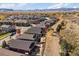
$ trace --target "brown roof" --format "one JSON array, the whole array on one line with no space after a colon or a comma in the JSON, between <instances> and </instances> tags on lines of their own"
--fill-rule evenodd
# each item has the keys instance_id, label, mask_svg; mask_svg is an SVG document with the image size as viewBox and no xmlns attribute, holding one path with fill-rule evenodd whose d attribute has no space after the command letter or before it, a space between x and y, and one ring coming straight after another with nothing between
<instances>
[{"instance_id":1,"label":"brown roof","mask_svg":"<svg viewBox=\"0 0 79 59\"><path fill-rule=\"evenodd\" d=\"M22 56L25 55L17 52L11 51L7 49L0 48L0 56Z\"/></svg>"},{"instance_id":2,"label":"brown roof","mask_svg":"<svg viewBox=\"0 0 79 59\"><path fill-rule=\"evenodd\" d=\"M17 49L25 50L26 51L30 51L31 49L32 43L34 43L34 41L30 41L18 40L12 40L8 41L8 43L9 47Z\"/></svg>"}]
</instances>

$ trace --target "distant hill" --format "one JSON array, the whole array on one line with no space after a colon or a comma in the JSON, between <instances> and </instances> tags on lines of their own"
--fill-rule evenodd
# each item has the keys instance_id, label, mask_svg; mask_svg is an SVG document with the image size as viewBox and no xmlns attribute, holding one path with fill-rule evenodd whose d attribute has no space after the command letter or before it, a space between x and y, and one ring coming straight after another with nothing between
<instances>
[{"instance_id":1,"label":"distant hill","mask_svg":"<svg viewBox=\"0 0 79 59\"><path fill-rule=\"evenodd\" d=\"M1 8L0 7L0 11L15 11L13 9Z\"/></svg>"},{"instance_id":2,"label":"distant hill","mask_svg":"<svg viewBox=\"0 0 79 59\"><path fill-rule=\"evenodd\" d=\"M29 11L79 11L79 8L59 8L57 9L41 9L43 10L39 9L31 10L26 10Z\"/></svg>"},{"instance_id":3,"label":"distant hill","mask_svg":"<svg viewBox=\"0 0 79 59\"><path fill-rule=\"evenodd\" d=\"M40 12L50 11L48 12L53 11L79 11L79 8L64 8L52 9L40 9L28 10L16 10L4 8L0 8L0 11L3 11L1 12L6 11L14 11L27 12L37 12L42 11Z\"/></svg>"}]
</instances>

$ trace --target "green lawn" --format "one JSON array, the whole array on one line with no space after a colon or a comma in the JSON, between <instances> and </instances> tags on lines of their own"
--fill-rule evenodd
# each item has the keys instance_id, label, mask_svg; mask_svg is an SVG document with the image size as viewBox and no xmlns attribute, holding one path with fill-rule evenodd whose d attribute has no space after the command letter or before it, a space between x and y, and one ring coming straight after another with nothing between
<instances>
[{"instance_id":1,"label":"green lawn","mask_svg":"<svg viewBox=\"0 0 79 59\"><path fill-rule=\"evenodd\" d=\"M1 40L6 37L10 34L12 33L6 33L1 35L0 36L0 40Z\"/></svg>"}]
</instances>

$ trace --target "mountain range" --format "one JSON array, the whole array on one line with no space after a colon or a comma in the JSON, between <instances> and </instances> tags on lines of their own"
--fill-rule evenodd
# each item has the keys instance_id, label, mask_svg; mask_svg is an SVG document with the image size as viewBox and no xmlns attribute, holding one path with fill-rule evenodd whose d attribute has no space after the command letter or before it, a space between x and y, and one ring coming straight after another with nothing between
<instances>
[{"instance_id":1,"label":"mountain range","mask_svg":"<svg viewBox=\"0 0 79 59\"><path fill-rule=\"evenodd\" d=\"M64 8L52 9L40 9L28 10L17 10L4 8L0 8L1 13L2 12L7 11L15 11L28 12L35 12L42 11L40 12L45 11L79 11L79 8Z\"/></svg>"}]
</instances>

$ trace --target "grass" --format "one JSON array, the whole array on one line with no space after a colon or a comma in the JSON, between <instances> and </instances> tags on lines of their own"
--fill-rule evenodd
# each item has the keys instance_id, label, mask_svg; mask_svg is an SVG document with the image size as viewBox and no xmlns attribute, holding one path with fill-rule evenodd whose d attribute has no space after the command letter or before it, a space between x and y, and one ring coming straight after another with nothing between
<instances>
[{"instance_id":1,"label":"grass","mask_svg":"<svg viewBox=\"0 0 79 59\"><path fill-rule=\"evenodd\" d=\"M61 45L61 50L60 55L63 56L64 56L64 55L65 43L63 42L61 42L60 47Z\"/></svg>"},{"instance_id":2,"label":"grass","mask_svg":"<svg viewBox=\"0 0 79 59\"><path fill-rule=\"evenodd\" d=\"M63 42L61 45L61 49L64 50L64 48L65 44Z\"/></svg>"},{"instance_id":3,"label":"grass","mask_svg":"<svg viewBox=\"0 0 79 59\"><path fill-rule=\"evenodd\" d=\"M10 34L12 33L6 33L1 35L0 36L0 40L1 40L6 37Z\"/></svg>"},{"instance_id":4,"label":"grass","mask_svg":"<svg viewBox=\"0 0 79 59\"><path fill-rule=\"evenodd\" d=\"M0 48L2 48L2 45L0 45Z\"/></svg>"},{"instance_id":5,"label":"grass","mask_svg":"<svg viewBox=\"0 0 79 59\"><path fill-rule=\"evenodd\" d=\"M49 31L52 29L49 27L48 30Z\"/></svg>"}]
</instances>

